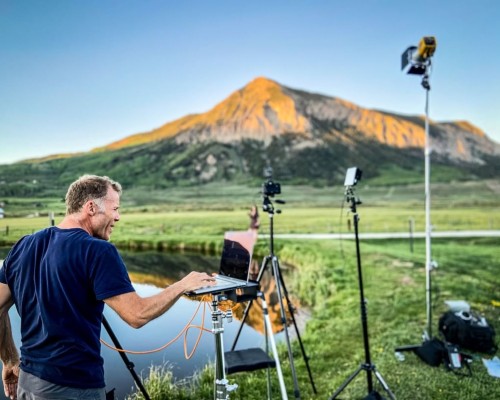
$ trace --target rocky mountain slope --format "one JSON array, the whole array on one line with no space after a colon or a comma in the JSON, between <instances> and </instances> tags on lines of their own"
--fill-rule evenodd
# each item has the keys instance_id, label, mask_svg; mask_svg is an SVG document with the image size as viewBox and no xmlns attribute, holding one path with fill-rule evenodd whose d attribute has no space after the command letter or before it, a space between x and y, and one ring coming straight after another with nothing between
<instances>
[{"instance_id":1,"label":"rocky mountain slope","mask_svg":"<svg viewBox=\"0 0 500 400\"><path fill-rule=\"evenodd\" d=\"M396 148L423 148L425 143L424 116L406 116L362 108L345 100L289 88L271 80L260 77L234 93L206 113L190 115L164 125L150 132L130 136L96 150L102 151L127 147L170 138L174 138L177 143L201 143L213 141L223 143L233 143L246 139L257 140L268 146L273 137L292 133L297 139L296 147L317 147L325 140L334 138L346 144L368 139ZM500 155L500 145L492 141L480 129L465 121L439 123L430 121L430 132L433 151L450 159L471 162L483 162L482 155Z\"/></svg>"}]
</instances>

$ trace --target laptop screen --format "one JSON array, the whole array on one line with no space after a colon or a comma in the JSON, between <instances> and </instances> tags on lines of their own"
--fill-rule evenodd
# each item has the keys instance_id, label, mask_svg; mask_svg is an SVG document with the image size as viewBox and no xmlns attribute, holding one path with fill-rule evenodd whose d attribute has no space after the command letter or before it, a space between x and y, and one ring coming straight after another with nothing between
<instances>
[{"instance_id":1,"label":"laptop screen","mask_svg":"<svg viewBox=\"0 0 500 400\"><path fill-rule=\"evenodd\" d=\"M226 232L224 236L224 243L221 258L219 274L246 281L248 281L248 276L254 245L256 241L256 236L254 232L248 231L235 231L231 232Z\"/></svg>"}]
</instances>

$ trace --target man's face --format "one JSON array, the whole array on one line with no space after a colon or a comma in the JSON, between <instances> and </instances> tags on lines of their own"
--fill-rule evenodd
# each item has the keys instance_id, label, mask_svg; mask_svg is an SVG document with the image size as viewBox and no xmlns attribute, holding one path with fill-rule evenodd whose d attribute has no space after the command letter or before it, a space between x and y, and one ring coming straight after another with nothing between
<instances>
[{"instance_id":1,"label":"man's face","mask_svg":"<svg viewBox=\"0 0 500 400\"><path fill-rule=\"evenodd\" d=\"M105 197L98 203L94 202L96 206L97 212L92 218L92 236L105 240L109 240L114 226L117 221L119 221L120 217L118 210L119 209L120 199L119 194L110 187Z\"/></svg>"}]
</instances>

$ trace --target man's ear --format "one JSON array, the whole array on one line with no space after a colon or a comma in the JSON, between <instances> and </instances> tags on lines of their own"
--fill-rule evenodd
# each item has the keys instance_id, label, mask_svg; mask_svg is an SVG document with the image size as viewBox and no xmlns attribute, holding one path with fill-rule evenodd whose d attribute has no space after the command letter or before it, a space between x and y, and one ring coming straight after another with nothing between
<instances>
[{"instance_id":1,"label":"man's ear","mask_svg":"<svg viewBox=\"0 0 500 400\"><path fill-rule=\"evenodd\" d=\"M91 199L84 204L84 210L87 214L91 216L95 215L97 211L97 206Z\"/></svg>"}]
</instances>

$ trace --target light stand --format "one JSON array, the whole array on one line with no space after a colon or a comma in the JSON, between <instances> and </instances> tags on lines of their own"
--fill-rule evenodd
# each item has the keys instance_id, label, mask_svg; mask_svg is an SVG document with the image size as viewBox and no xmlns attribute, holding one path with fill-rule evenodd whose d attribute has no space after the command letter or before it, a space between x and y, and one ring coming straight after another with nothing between
<instances>
[{"instance_id":1,"label":"light stand","mask_svg":"<svg viewBox=\"0 0 500 400\"><path fill-rule=\"evenodd\" d=\"M425 115L425 211L426 221L425 225L426 229L425 241L426 255L426 293L427 315L427 332L424 332L424 340L430 340L432 337L432 307L431 284L431 272L435 265L434 264L431 257L431 236L432 230L430 208L431 201L430 182L430 157L431 151L429 129L429 94L430 90L429 77L429 68L426 68L425 73L422 79L422 85L426 92ZM429 66L430 68L430 58L429 60Z\"/></svg>"},{"instance_id":2,"label":"light stand","mask_svg":"<svg viewBox=\"0 0 500 400\"><path fill-rule=\"evenodd\" d=\"M275 212L280 214L281 210L275 210L272 202L270 198L274 193L266 194L266 190L264 190L263 203L263 211L268 213L270 221L270 254L264 258L256 281L260 284L263 274L270 263L272 267L272 275L274 276L280 307L280 311L281 321L283 325L292 375L294 384L294 393L295 399L300 399L300 394L290 341L285 310L283 300L283 296L286 300L288 312L291 317L307 370L312 387L315 394L317 393L310 368L308 360L300 335L294 315L294 311L281 271L278 258L274 253L274 236L273 219ZM247 305L239 328L232 346L231 351L234 351L243 326L253 302L251 300ZM284 204L284 200L276 200L277 203ZM271 186L280 184L275 184L270 181Z\"/></svg>"},{"instance_id":3,"label":"light stand","mask_svg":"<svg viewBox=\"0 0 500 400\"><path fill-rule=\"evenodd\" d=\"M395 397L381 375L377 370L374 364L372 364L370 356L367 315L366 303L364 295L360 249L359 242L359 234L358 230L359 218L357 211L356 206L362 203L355 196L353 186L361 175L360 171L356 168L350 168L346 177L346 181L351 178L351 172L353 175L352 186L346 186L346 199L351 205L350 207L353 214L353 220L355 235L357 262L358 281L359 285L361 317L365 357L365 362L359 366L357 370L342 384L330 398L330 400L336 399L337 397L360 372L366 371L367 377L368 398L380 399L382 398L373 388L373 373L377 379L388 394L391 399L395 400Z\"/></svg>"},{"instance_id":4,"label":"light stand","mask_svg":"<svg viewBox=\"0 0 500 400\"><path fill-rule=\"evenodd\" d=\"M431 201L430 178L431 163L430 162L431 149L429 127L429 103L431 58L435 52L436 46L436 39L431 36L421 38L418 47L411 46L402 54L402 70L408 67L407 74L422 75L421 85L426 90L425 113L425 148L424 152L425 174L425 251L426 255L425 259L426 281L426 306L427 328L423 333L423 342L429 341L432 337L432 287L431 272L438 265L432 260L431 253L431 236L432 232L431 215ZM396 348L396 352L415 350L421 345L410 345Z\"/></svg>"}]
</instances>

